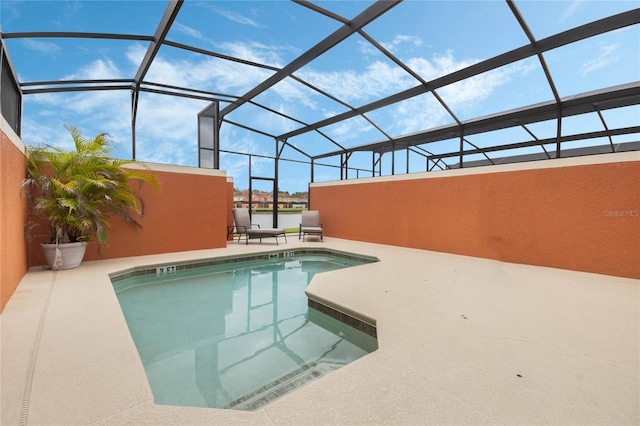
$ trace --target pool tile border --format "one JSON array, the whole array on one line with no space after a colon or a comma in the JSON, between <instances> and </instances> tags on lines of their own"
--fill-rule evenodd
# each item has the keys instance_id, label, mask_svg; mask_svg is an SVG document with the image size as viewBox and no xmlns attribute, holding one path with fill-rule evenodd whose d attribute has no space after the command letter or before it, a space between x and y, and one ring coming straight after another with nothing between
<instances>
[{"instance_id":1,"label":"pool tile border","mask_svg":"<svg viewBox=\"0 0 640 426\"><path fill-rule=\"evenodd\" d=\"M287 250L281 250L251 255L235 257L226 257L212 258L182 262L165 263L139 267L135 267L119 271L109 274L109 278L113 283L136 276L156 275L156 268L170 265L175 267L175 271L194 269L194 268L236 263L245 261L266 260L276 257L281 258L285 258L290 256L303 254L320 255L331 255L337 257L369 263L377 262L380 260L375 257L344 252L328 249L317 249L296 248Z\"/></svg>"},{"instance_id":2,"label":"pool tile border","mask_svg":"<svg viewBox=\"0 0 640 426\"><path fill-rule=\"evenodd\" d=\"M343 323L352 327L368 335L377 339L377 329L376 325L370 324L349 314L343 312L312 299L308 298L308 307L314 309L342 322Z\"/></svg>"}]
</instances>

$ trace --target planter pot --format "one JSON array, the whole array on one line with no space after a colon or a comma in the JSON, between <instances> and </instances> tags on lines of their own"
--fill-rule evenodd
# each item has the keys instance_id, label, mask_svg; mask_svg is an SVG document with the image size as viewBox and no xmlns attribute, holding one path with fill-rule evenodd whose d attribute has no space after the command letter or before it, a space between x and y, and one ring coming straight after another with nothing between
<instances>
[{"instance_id":1,"label":"planter pot","mask_svg":"<svg viewBox=\"0 0 640 426\"><path fill-rule=\"evenodd\" d=\"M50 269L55 270L63 270L77 268L82 261L86 250L87 242L75 242L77 243L53 244L41 244L45 258Z\"/></svg>"}]
</instances>

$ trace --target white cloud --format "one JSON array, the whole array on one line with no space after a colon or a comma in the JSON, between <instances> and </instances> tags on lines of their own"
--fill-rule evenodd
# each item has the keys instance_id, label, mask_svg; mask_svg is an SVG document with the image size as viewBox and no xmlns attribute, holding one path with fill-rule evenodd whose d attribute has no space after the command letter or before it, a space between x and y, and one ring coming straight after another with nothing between
<instances>
[{"instance_id":1,"label":"white cloud","mask_svg":"<svg viewBox=\"0 0 640 426\"><path fill-rule=\"evenodd\" d=\"M478 62L478 60L457 60L454 56L452 51L448 51L444 54L438 55L434 55L431 60L421 57L412 58L407 61L407 65L424 79L429 81L439 77L456 71L465 68Z\"/></svg>"},{"instance_id":2,"label":"white cloud","mask_svg":"<svg viewBox=\"0 0 640 426\"><path fill-rule=\"evenodd\" d=\"M423 40L419 37L415 36L403 35L398 35L390 42L382 42L381 44L390 52L395 53L400 45L407 43L411 45L416 48L420 47L423 43Z\"/></svg>"},{"instance_id":3,"label":"white cloud","mask_svg":"<svg viewBox=\"0 0 640 426\"><path fill-rule=\"evenodd\" d=\"M146 53L147 49L146 47L140 44L136 44L127 49L126 53L126 57L132 64L139 65L142 61Z\"/></svg>"},{"instance_id":4,"label":"white cloud","mask_svg":"<svg viewBox=\"0 0 640 426\"><path fill-rule=\"evenodd\" d=\"M279 95L284 99L288 101L297 101L301 104L310 108L314 110L317 108L317 104L313 98L313 94L299 88L292 83L288 81L284 81L283 84L279 85L275 88L275 92ZM288 107L290 104L287 104Z\"/></svg>"},{"instance_id":5,"label":"white cloud","mask_svg":"<svg viewBox=\"0 0 640 426\"><path fill-rule=\"evenodd\" d=\"M197 30L177 22L173 22L172 28L181 33L199 40L210 42L212 41L205 37Z\"/></svg>"},{"instance_id":6,"label":"white cloud","mask_svg":"<svg viewBox=\"0 0 640 426\"><path fill-rule=\"evenodd\" d=\"M403 102L394 107L394 116L392 128L397 130L398 134L406 134L437 126L452 120L446 111L431 94L425 95L413 98Z\"/></svg>"},{"instance_id":7,"label":"white cloud","mask_svg":"<svg viewBox=\"0 0 640 426\"><path fill-rule=\"evenodd\" d=\"M568 4L565 10L562 14L559 19L559 23L561 23L571 18L580 7L582 5L583 1L584 0L574 0Z\"/></svg>"},{"instance_id":8,"label":"white cloud","mask_svg":"<svg viewBox=\"0 0 640 426\"><path fill-rule=\"evenodd\" d=\"M233 57L261 64L277 67L282 67L286 64L282 57L282 52L291 51L298 52L298 49L288 46L267 45L263 43L255 41L251 42L243 42L236 41L232 42L225 42L216 44L220 51Z\"/></svg>"},{"instance_id":9,"label":"white cloud","mask_svg":"<svg viewBox=\"0 0 640 426\"><path fill-rule=\"evenodd\" d=\"M108 59L97 59L82 67L75 72L64 77L63 80L88 79L117 79L122 78L122 73L114 63Z\"/></svg>"},{"instance_id":10,"label":"white cloud","mask_svg":"<svg viewBox=\"0 0 640 426\"><path fill-rule=\"evenodd\" d=\"M328 130L330 135L338 142L344 142L355 139L360 135L368 132L372 130L371 125L366 121L360 117L356 117L348 120L343 121L332 126L328 129L323 128L322 131Z\"/></svg>"},{"instance_id":11,"label":"white cloud","mask_svg":"<svg viewBox=\"0 0 640 426\"><path fill-rule=\"evenodd\" d=\"M24 47L30 50L49 55L55 55L61 50L60 46L54 43L50 42L44 42L39 40L27 38L22 40L22 43Z\"/></svg>"},{"instance_id":12,"label":"white cloud","mask_svg":"<svg viewBox=\"0 0 640 426\"><path fill-rule=\"evenodd\" d=\"M293 121L283 116L274 116L270 113L264 113L263 121L265 126L262 128L265 128L277 135L288 132L296 128L297 124ZM282 102L273 109L284 115L290 116L297 119L295 112L291 112L292 108L288 103Z\"/></svg>"},{"instance_id":13,"label":"white cloud","mask_svg":"<svg viewBox=\"0 0 640 426\"><path fill-rule=\"evenodd\" d=\"M138 106L136 129L137 158L144 161L184 165L197 166L197 113L206 106L209 102L179 97L147 93L141 93Z\"/></svg>"},{"instance_id":14,"label":"white cloud","mask_svg":"<svg viewBox=\"0 0 640 426\"><path fill-rule=\"evenodd\" d=\"M525 74L530 71L531 65L525 62L522 62L502 67L458 82L444 87L437 90L437 92L452 110L459 115L470 115L474 116L483 115L482 113L478 114L475 110L481 102L487 99L500 87L511 81L514 75L519 74Z\"/></svg>"},{"instance_id":15,"label":"white cloud","mask_svg":"<svg viewBox=\"0 0 640 426\"><path fill-rule=\"evenodd\" d=\"M453 122L453 118L439 102L430 94L424 94L395 104L369 114L373 121L390 133L400 135L415 132ZM490 97L498 88L511 80L515 74L525 74L531 71L532 64L524 61L479 75L435 90L454 112L460 115L473 112L480 102ZM450 51L443 55L434 56L431 61L424 58L413 58L407 61L408 66L428 81L474 64L478 60L457 60ZM388 116L394 117L389 121Z\"/></svg>"},{"instance_id":16,"label":"white cloud","mask_svg":"<svg viewBox=\"0 0 640 426\"><path fill-rule=\"evenodd\" d=\"M23 116L22 129L22 138L27 146L34 145L45 145L57 146L65 148L72 148L72 142L68 135L65 136L64 130L62 126L62 121L58 121L58 117L46 114L26 114ZM31 96L26 98L23 107L25 112L30 110L32 107L37 108L39 104L37 97L42 95L35 95L35 98Z\"/></svg>"},{"instance_id":17,"label":"white cloud","mask_svg":"<svg viewBox=\"0 0 640 426\"><path fill-rule=\"evenodd\" d=\"M386 95L398 90L406 89L417 83L402 69L380 61L372 62L362 73L351 70L347 70L326 72L309 69L296 73L299 77L325 91L348 103L356 101L361 101Z\"/></svg>"},{"instance_id":18,"label":"white cloud","mask_svg":"<svg viewBox=\"0 0 640 426\"><path fill-rule=\"evenodd\" d=\"M359 39L357 42L359 46L361 54L365 57L367 57L377 55L381 55L382 53L370 43L367 41L363 39Z\"/></svg>"},{"instance_id":19,"label":"white cloud","mask_svg":"<svg viewBox=\"0 0 640 426\"><path fill-rule=\"evenodd\" d=\"M2 15L2 19L3 25L9 25L15 20L22 16L19 9L15 6L19 5L19 2L15 2L3 1L0 5L0 12Z\"/></svg>"},{"instance_id":20,"label":"white cloud","mask_svg":"<svg viewBox=\"0 0 640 426\"><path fill-rule=\"evenodd\" d=\"M243 156L224 153L220 153L220 160L221 168L225 170L228 176L234 177L234 187L243 188L248 188L248 156Z\"/></svg>"},{"instance_id":21,"label":"white cloud","mask_svg":"<svg viewBox=\"0 0 640 426\"><path fill-rule=\"evenodd\" d=\"M509 73L502 70L495 70L466 79L440 89L438 91L451 108L455 107L467 105L471 102L477 102L488 97L497 87L506 82L509 77Z\"/></svg>"},{"instance_id":22,"label":"white cloud","mask_svg":"<svg viewBox=\"0 0 640 426\"><path fill-rule=\"evenodd\" d=\"M597 57L582 64L581 69L581 75L584 76L592 72L606 67L613 63L617 62L619 58L618 53L619 45L615 44L600 44L598 47L598 53Z\"/></svg>"},{"instance_id":23,"label":"white cloud","mask_svg":"<svg viewBox=\"0 0 640 426\"><path fill-rule=\"evenodd\" d=\"M418 81L414 79L401 68L385 62L374 61L361 73L351 70L324 72L312 70L306 70L297 75L314 85L351 104L375 100L418 85ZM427 81L469 66L479 61L476 60L457 60L451 51L435 56L430 60L422 57L415 57L405 61L409 67ZM500 84L505 82L491 77L487 73L457 84L463 85L460 89L444 88L451 95L455 104L458 99L468 102L474 99L483 99Z\"/></svg>"},{"instance_id":24,"label":"white cloud","mask_svg":"<svg viewBox=\"0 0 640 426\"><path fill-rule=\"evenodd\" d=\"M44 105L48 108L42 111L54 111L52 116L57 117L60 123L64 122L81 127L81 131L85 132L82 125L92 121L100 124L98 129L91 124L85 133L119 132L127 128L126 122L130 122L130 108L122 108L121 102L129 102L130 94L125 91L88 91L73 93L54 93L38 95L31 95L25 99L38 105ZM99 59L89 63L74 73L64 76L62 80L76 80L117 79L122 77L122 73L112 61L104 59ZM43 112L42 115L46 116L49 114Z\"/></svg>"},{"instance_id":25,"label":"white cloud","mask_svg":"<svg viewBox=\"0 0 640 426\"><path fill-rule=\"evenodd\" d=\"M222 92L244 93L270 75L270 71L246 65L211 57L200 57L196 60L183 59L179 60L169 60L158 54L149 70L146 80L184 87L196 87L200 89ZM127 51L127 57L132 64L139 64L146 50L141 46L137 46Z\"/></svg>"},{"instance_id":26,"label":"white cloud","mask_svg":"<svg viewBox=\"0 0 640 426\"><path fill-rule=\"evenodd\" d=\"M229 20L243 25L251 26L256 28L260 28L263 26L258 23L250 18L240 14L228 10L218 9L214 9L217 13Z\"/></svg>"},{"instance_id":27,"label":"white cloud","mask_svg":"<svg viewBox=\"0 0 640 426\"><path fill-rule=\"evenodd\" d=\"M64 123L78 127L85 136L91 137L104 132L111 134L113 138L114 156L120 158L130 158L131 153L130 146L131 136L129 106L130 94L125 91L91 91L89 92L41 94L25 97L24 107L23 138L27 144L38 143L44 143L65 148L72 148L72 142L68 133L62 125Z\"/></svg>"},{"instance_id":28,"label":"white cloud","mask_svg":"<svg viewBox=\"0 0 640 426\"><path fill-rule=\"evenodd\" d=\"M270 153L265 149L264 145L255 140L256 134L250 132L224 122L220 130L221 144L221 148L226 150L264 155L269 155Z\"/></svg>"},{"instance_id":29,"label":"white cloud","mask_svg":"<svg viewBox=\"0 0 640 426\"><path fill-rule=\"evenodd\" d=\"M138 158L146 161L193 165L197 165L197 126L196 115L208 102L159 95L141 94L138 112L137 132ZM200 57L196 60L184 59L171 61L159 54L149 70L147 78L151 81L186 87L193 87L225 93L244 93L269 76L271 72L258 68L210 57ZM145 50L141 45L127 51L127 57L132 64L138 64L144 55ZM244 138L240 140L234 140L233 147L228 149L244 151L248 148L257 148L251 139ZM262 117L263 122L275 124L273 114L265 113L269 117ZM285 93L293 89L282 86L281 90Z\"/></svg>"},{"instance_id":30,"label":"white cloud","mask_svg":"<svg viewBox=\"0 0 640 426\"><path fill-rule=\"evenodd\" d=\"M121 158L130 158L131 154L130 142L131 138L131 94L127 91L91 91L75 93L37 95L28 97L29 102L46 106L45 111L55 111L55 114L39 114L37 120L25 121L23 128L27 140L69 147L69 138L61 124L65 122L78 126L85 135L94 135L101 132L108 132L113 136L118 148L114 155ZM197 130L196 115L208 102L174 97L142 93L139 101L136 128L137 159L152 162L190 165L197 166ZM123 72L110 60L102 59L90 63L65 78L72 79L89 79L120 78ZM128 53L133 60L144 54L144 49L133 49ZM45 132L41 122L46 122L51 131Z\"/></svg>"}]
</instances>

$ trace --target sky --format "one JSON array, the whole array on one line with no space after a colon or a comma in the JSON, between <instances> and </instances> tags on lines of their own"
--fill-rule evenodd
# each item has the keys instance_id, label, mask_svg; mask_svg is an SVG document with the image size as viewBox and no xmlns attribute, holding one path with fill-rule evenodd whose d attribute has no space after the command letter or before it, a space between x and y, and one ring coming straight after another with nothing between
<instances>
[{"instance_id":1,"label":"sky","mask_svg":"<svg viewBox=\"0 0 640 426\"><path fill-rule=\"evenodd\" d=\"M242 95L274 73L271 69L253 66L253 62L280 69L342 26L340 22L288 1L185 1L166 39L246 61L240 63L167 46L161 47L145 81L193 88L218 93L223 101ZM252 176L274 177L274 160L258 157L276 154L274 138L246 130L243 126L254 127L270 135L279 135L335 115L419 85L419 81L380 52L364 36L356 34L296 71L294 75L342 102L338 102L288 77L253 99L264 108L247 103L225 117L241 126L224 123L221 129L222 150L256 154L251 163ZM364 32L407 65L426 82L529 43L505 1L426 1L406 0L364 28ZM56 38L15 38L4 39L12 62L21 82L86 79L133 79L149 45L147 41ZM114 137L116 158L131 158L131 92L125 90L24 95L22 137L27 145L41 143L69 147L71 140L62 123L78 126L87 137L106 131ZM30 31L67 31L149 35L154 33L167 5L166 1L1 1L0 24L3 33ZM640 25L636 25L545 52L544 57L561 97L640 80ZM370 122L359 116L288 140L297 150L286 146L281 157L292 160L309 161L298 149L312 156L327 152L454 123L453 119L430 92L366 114ZM538 58L532 57L439 89L437 93L462 121L554 99ZM140 94L136 126L136 159L149 162L197 166L197 114L210 102L151 93ZM607 16L637 8L638 1L518 1L514 2L537 40ZM281 161L279 167L280 190L305 191L310 178L310 166L295 161ZM223 153L220 163L239 189L248 187L249 156ZM527 141L532 137L521 127L468 137L477 146ZM371 1L317 1L317 5L350 20L371 5ZM602 112L611 128L640 124L640 110L637 106ZM568 134L604 129L596 113L563 120L562 130ZM396 154L395 173L424 171L426 161L419 154ZM338 157L327 159L313 171L315 181L340 179ZM354 153L349 163L360 177L371 176L372 154ZM530 130L540 139L556 136L556 120L530 125ZM430 152L441 153L457 150L458 139L425 145ZM391 173L390 157L382 160L382 175ZM614 143L638 140L638 135L616 137ZM269 190L267 182L254 181L254 188ZM592 140L586 144L608 144L608 140ZM294 120L273 114L270 110L281 112Z\"/></svg>"}]
</instances>

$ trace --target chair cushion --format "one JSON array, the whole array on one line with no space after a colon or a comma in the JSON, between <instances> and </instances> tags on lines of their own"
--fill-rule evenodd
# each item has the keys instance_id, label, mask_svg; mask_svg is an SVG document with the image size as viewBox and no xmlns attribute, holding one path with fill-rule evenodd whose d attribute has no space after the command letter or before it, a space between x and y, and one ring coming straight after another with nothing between
<instances>
[{"instance_id":1,"label":"chair cushion","mask_svg":"<svg viewBox=\"0 0 640 426\"><path fill-rule=\"evenodd\" d=\"M303 226L302 228L302 232L307 233L321 233L323 232L323 228L319 227L314 227L306 226L308 227Z\"/></svg>"},{"instance_id":2,"label":"chair cushion","mask_svg":"<svg viewBox=\"0 0 640 426\"><path fill-rule=\"evenodd\" d=\"M246 233L250 235L265 235L270 236L284 234L285 230L281 228L258 228L256 229L247 229Z\"/></svg>"}]
</instances>

